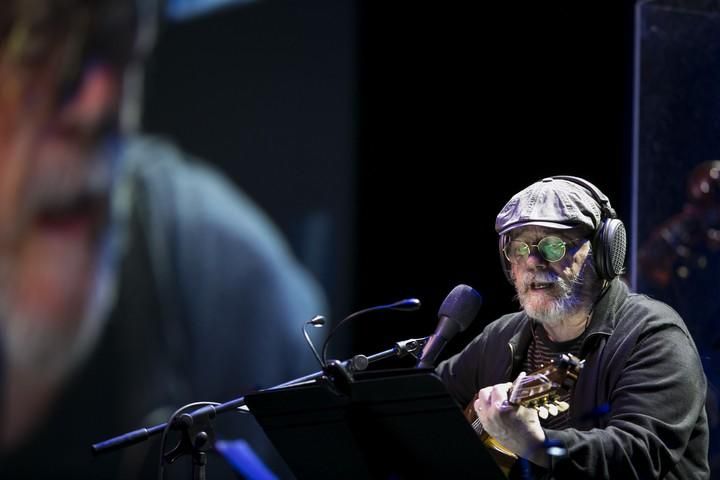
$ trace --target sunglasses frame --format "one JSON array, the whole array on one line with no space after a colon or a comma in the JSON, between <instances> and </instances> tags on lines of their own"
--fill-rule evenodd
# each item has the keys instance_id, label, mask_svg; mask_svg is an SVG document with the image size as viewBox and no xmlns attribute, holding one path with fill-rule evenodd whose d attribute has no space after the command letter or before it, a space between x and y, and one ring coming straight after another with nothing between
<instances>
[{"instance_id":1,"label":"sunglasses frame","mask_svg":"<svg viewBox=\"0 0 720 480\"><path fill-rule=\"evenodd\" d=\"M538 251L539 255L546 261L550 263L555 263L561 261L567 253L567 246L570 244L555 235L549 235L540 239L537 244L529 244L526 242L518 240L510 240L503 249L503 253L506 259L512 264L520 263L520 261L527 261L532 252L532 248L535 247ZM558 259L554 260L548 259L540 248L540 244L541 244L548 239L557 239L562 245L563 253ZM519 260L513 261L508 254L508 250L514 241L523 244L527 247L528 251L527 255L523 257Z\"/></svg>"}]
</instances>

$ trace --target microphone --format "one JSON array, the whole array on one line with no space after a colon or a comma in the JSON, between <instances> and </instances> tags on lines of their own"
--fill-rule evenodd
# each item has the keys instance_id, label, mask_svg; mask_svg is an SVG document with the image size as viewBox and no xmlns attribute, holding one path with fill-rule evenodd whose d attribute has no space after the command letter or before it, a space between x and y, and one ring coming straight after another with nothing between
<instances>
[{"instance_id":1,"label":"microphone","mask_svg":"<svg viewBox=\"0 0 720 480\"><path fill-rule=\"evenodd\" d=\"M437 328L424 347L416 368L432 368L437 358L447 343L458 333L465 330L472 322L478 313L482 303L482 296L471 287L462 284L453 288L443 302L438 312L439 321Z\"/></svg>"},{"instance_id":2,"label":"microphone","mask_svg":"<svg viewBox=\"0 0 720 480\"><path fill-rule=\"evenodd\" d=\"M327 349L330 339L339 328L342 325L353 318L366 313L378 310L389 310L410 311L414 311L420 308L421 304L420 300L416 298L408 298L390 304L371 307L355 312L346 317L333 328L324 342L322 350L322 359L321 364L323 367L327 366Z\"/></svg>"}]
</instances>

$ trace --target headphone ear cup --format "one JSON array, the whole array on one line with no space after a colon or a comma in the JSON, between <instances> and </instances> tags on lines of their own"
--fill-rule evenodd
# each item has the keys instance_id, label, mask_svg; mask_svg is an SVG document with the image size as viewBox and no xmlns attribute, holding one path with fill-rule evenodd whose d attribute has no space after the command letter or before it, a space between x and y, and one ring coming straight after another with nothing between
<instances>
[{"instance_id":1,"label":"headphone ear cup","mask_svg":"<svg viewBox=\"0 0 720 480\"><path fill-rule=\"evenodd\" d=\"M611 280L623 272L627 247L627 237L626 230L622 221L614 218L604 220L596 235L593 244L595 264L598 273L601 278L605 280Z\"/></svg>"}]
</instances>

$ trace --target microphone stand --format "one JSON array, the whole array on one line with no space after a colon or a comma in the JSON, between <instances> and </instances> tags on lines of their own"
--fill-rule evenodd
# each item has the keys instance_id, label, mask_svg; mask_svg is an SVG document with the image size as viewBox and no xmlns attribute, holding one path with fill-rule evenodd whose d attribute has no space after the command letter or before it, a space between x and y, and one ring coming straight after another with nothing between
<instances>
[{"instance_id":1,"label":"microphone stand","mask_svg":"<svg viewBox=\"0 0 720 480\"><path fill-rule=\"evenodd\" d=\"M190 413L174 414L168 422L150 427L141 428L92 445L91 448L93 455L99 455L140 443L156 435L171 429L181 431L181 439L179 444L162 457L171 464L184 455L192 455L193 480L205 480L205 469L207 462L207 451L212 445L214 438L211 421L219 414L242 409L246 404L243 396L221 404L204 406ZM418 354L430 337L419 338L396 342L392 348L369 356L359 354L346 361L331 360L323 370L262 390L269 391L309 383L322 378L328 379L341 390L345 390L345 386L352 381L352 373L365 370L369 364L391 357L403 357L409 354Z\"/></svg>"}]
</instances>

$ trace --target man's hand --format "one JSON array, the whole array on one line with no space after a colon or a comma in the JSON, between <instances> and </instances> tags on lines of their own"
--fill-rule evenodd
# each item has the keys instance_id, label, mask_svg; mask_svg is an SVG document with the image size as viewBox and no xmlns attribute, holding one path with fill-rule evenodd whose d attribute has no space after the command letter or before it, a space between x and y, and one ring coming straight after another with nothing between
<instances>
[{"instance_id":1,"label":"man's hand","mask_svg":"<svg viewBox=\"0 0 720 480\"><path fill-rule=\"evenodd\" d=\"M519 456L530 460L542 466L547 466L547 459L543 452L543 446L545 439L545 434L541 427L536 409L520 406L516 407L508 403L508 390L512 387L512 383L504 383L484 388L478 392L478 398L474 403L474 408L485 431L497 440L502 445ZM522 379L526 374L522 372L515 383Z\"/></svg>"}]
</instances>

